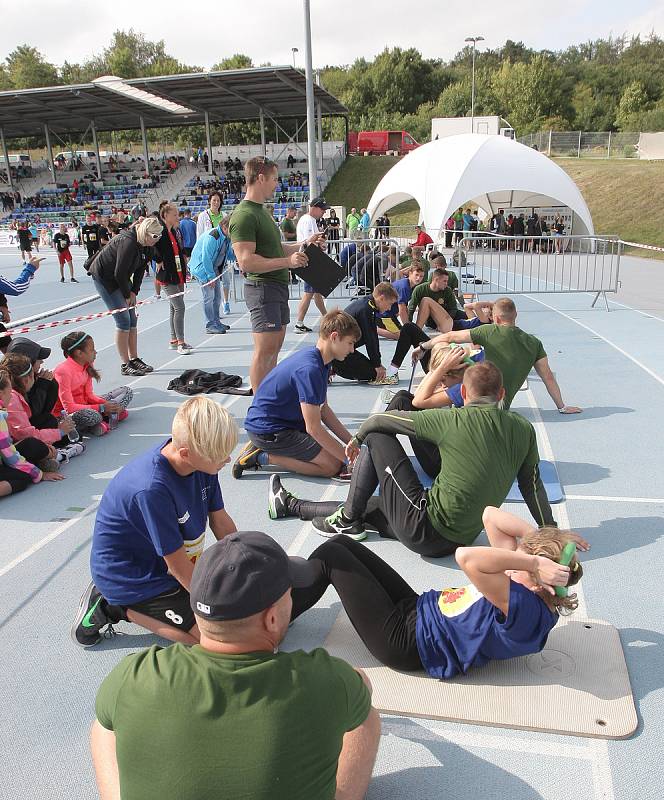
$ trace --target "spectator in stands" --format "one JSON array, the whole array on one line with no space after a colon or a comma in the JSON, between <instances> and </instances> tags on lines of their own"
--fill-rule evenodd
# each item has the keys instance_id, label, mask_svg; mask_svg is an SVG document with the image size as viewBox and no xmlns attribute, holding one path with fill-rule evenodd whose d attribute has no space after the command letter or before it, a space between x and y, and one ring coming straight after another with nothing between
<instances>
[{"instance_id":1,"label":"spectator in stands","mask_svg":"<svg viewBox=\"0 0 664 800\"><path fill-rule=\"evenodd\" d=\"M95 255L108 240L107 233L97 221L97 215L93 212L86 214L85 223L81 229L81 233L82 243L86 248L89 258Z\"/></svg>"},{"instance_id":2,"label":"spectator in stands","mask_svg":"<svg viewBox=\"0 0 664 800\"><path fill-rule=\"evenodd\" d=\"M185 311L184 290L187 272L187 262L183 250L182 239L178 227L179 219L177 205L167 202L160 205L159 216L163 228L161 237L154 246L154 256L156 264L155 280L160 284L169 299L170 311L169 317L170 329L170 338L169 347L176 350L181 355L189 355L192 349L185 341Z\"/></svg>"},{"instance_id":3,"label":"spectator in stands","mask_svg":"<svg viewBox=\"0 0 664 800\"><path fill-rule=\"evenodd\" d=\"M234 255L228 234L230 215L222 218L218 226L202 234L196 241L189 264L189 268L192 276L201 283L201 289L203 297L203 307L206 320L206 334L225 334L230 327L224 324L220 319L221 295L220 283L230 271L229 260L234 260Z\"/></svg>"},{"instance_id":4,"label":"spectator in stands","mask_svg":"<svg viewBox=\"0 0 664 800\"><path fill-rule=\"evenodd\" d=\"M250 440L233 464L233 478L240 478L245 469L257 469L271 465L306 475L333 477L345 472L344 446L352 437L336 416L327 401L329 371L332 361L342 361L354 350L355 342L360 338L360 330L355 320L344 312L336 309L322 317L319 337L315 347L305 348L282 360L270 371L261 384L246 415L245 426Z\"/></svg>"},{"instance_id":5,"label":"spectator in stands","mask_svg":"<svg viewBox=\"0 0 664 800\"><path fill-rule=\"evenodd\" d=\"M31 438L44 443L48 448L47 458L54 459L57 465L52 471L57 471L61 463L67 463L69 459L83 453L85 448L82 443L70 441L68 434L75 431L75 423L71 418L63 417L55 428L36 426L30 422L33 412L29 404L29 393L34 384L33 368L30 360L27 356L14 352L6 355L0 362L0 370L6 370L10 376L12 387L12 396L7 408L8 415L7 422L12 439L16 443Z\"/></svg>"},{"instance_id":6,"label":"spectator in stands","mask_svg":"<svg viewBox=\"0 0 664 800\"><path fill-rule=\"evenodd\" d=\"M296 160L293 156L293 155L289 153L287 159L287 168L290 169L295 166L296 162Z\"/></svg>"},{"instance_id":7,"label":"spectator in stands","mask_svg":"<svg viewBox=\"0 0 664 800\"><path fill-rule=\"evenodd\" d=\"M111 481L104 492L95 520L90 561L92 580L83 596L71 633L75 642L85 648L99 643L104 627L122 619L137 624L171 641L193 644L199 641L199 633L190 604L189 591L195 562L203 553L207 523L218 540L236 531L236 525L225 509L218 476L237 443L238 433L235 421L226 409L209 397L199 396L185 400L174 416L171 436L129 462Z\"/></svg>"},{"instance_id":8,"label":"spectator in stands","mask_svg":"<svg viewBox=\"0 0 664 800\"><path fill-rule=\"evenodd\" d=\"M106 797L133 796L168 796L176 784L191 797L204 798L220 793L230 798L333 798L358 800L366 795L380 739L380 718L372 706L368 680L343 661L329 656L324 650L278 652L292 614L291 591L310 582L310 565L300 559L290 559L275 541L261 532L240 532L213 544L196 564L191 582L191 605L200 634L200 647L176 645L131 655L111 672L99 690L90 742L99 785ZM145 760L142 744L149 740L159 758ZM276 748L273 737L260 735L259 731L273 731L279 742ZM184 789L181 763L189 765Z\"/></svg>"},{"instance_id":9,"label":"spectator in stands","mask_svg":"<svg viewBox=\"0 0 664 800\"><path fill-rule=\"evenodd\" d=\"M517 310L513 300L505 297L494 302L492 316L494 324L486 324L467 330L453 331L434 338L420 346L420 351L432 350L437 344L462 343L470 343L484 347L486 359L496 365L502 373L505 387L504 407L509 408L514 397L525 380L530 370L534 368L542 380L550 396L561 414L571 414L580 413L582 409L564 403L559 385L549 365L547 355L540 340L536 337L523 331L516 326Z\"/></svg>"},{"instance_id":10,"label":"spectator in stands","mask_svg":"<svg viewBox=\"0 0 664 800\"><path fill-rule=\"evenodd\" d=\"M92 389L92 379L99 381L102 377L93 365L97 355L91 335L81 331L74 331L63 337L60 344L65 360L56 366L54 374L58 384L58 399L53 414L60 415L63 410L72 418L79 433L95 436L103 436L112 429L111 423L122 421L129 415L126 409L133 398L133 392L130 387L120 386L101 396L95 394ZM112 415L116 415L116 419L111 419Z\"/></svg>"},{"instance_id":11,"label":"spectator in stands","mask_svg":"<svg viewBox=\"0 0 664 800\"><path fill-rule=\"evenodd\" d=\"M53 245L56 250L58 257L61 278L61 282L65 282L64 273L64 266L66 262L69 265L70 277L70 282L79 282L74 278L73 261L70 249L71 241L64 223L59 224L59 231L53 236Z\"/></svg>"},{"instance_id":12,"label":"spectator in stands","mask_svg":"<svg viewBox=\"0 0 664 800\"><path fill-rule=\"evenodd\" d=\"M30 438L23 440L19 448L15 447L8 429L7 421L8 413L7 409L11 400L12 391L11 378L6 370L0 370L0 498L23 491L32 483L38 483L43 480L48 481L55 481L64 479L63 475L53 470L42 471L33 461L44 460L44 449L48 454L48 448L44 443Z\"/></svg>"},{"instance_id":13,"label":"spectator in stands","mask_svg":"<svg viewBox=\"0 0 664 800\"><path fill-rule=\"evenodd\" d=\"M31 282L43 259L32 255L28 263L25 263L21 272L15 282L0 276L0 321L10 323L10 314L7 302L6 295L13 296L18 296L24 293L29 287Z\"/></svg>"},{"instance_id":14,"label":"spectator in stands","mask_svg":"<svg viewBox=\"0 0 664 800\"><path fill-rule=\"evenodd\" d=\"M350 212L346 218L347 234L348 238L352 238L355 231L359 228L361 216L358 213L355 207L352 207Z\"/></svg>"},{"instance_id":15,"label":"spectator in stands","mask_svg":"<svg viewBox=\"0 0 664 800\"><path fill-rule=\"evenodd\" d=\"M297 224L297 241L304 242L321 233L319 224L329 206L323 197L318 197L310 202L308 212L301 217ZM312 330L303 323L312 299L323 317L327 312L323 295L316 292L312 286L303 280L303 294L298 307L297 318L294 328L295 333L302 334L308 333Z\"/></svg>"},{"instance_id":16,"label":"spectator in stands","mask_svg":"<svg viewBox=\"0 0 664 800\"><path fill-rule=\"evenodd\" d=\"M279 232L263 205L274 193L278 180L278 165L264 157L254 157L245 163L246 197L233 212L230 223L230 234L239 265L245 274L244 297L250 314L255 348L250 369L250 380L253 391L256 392L263 378L276 364L290 318L289 303L289 268L304 266L308 263L307 255L299 251L298 243L282 243ZM309 238L308 243L318 244L323 237L319 234Z\"/></svg>"},{"instance_id":17,"label":"spectator in stands","mask_svg":"<svg viewBox=\"0 0 664 800\"><path fill-rule=\"evenodd\" d=\"M136 298L146 271L146 265L151 258L154 245L162 237L162 225L158 219L149 216L136 226L124 231L110 241L92 262L90 270L96 288L108 310L124 309L113 316L116 327L116 347L121 359L121 371L122 375L141 376L153 371L152 367L139 358L137 346L137 319L135 310Z\"/></svg>"},{"instance_id":18,"label":"spectator in stands","mask_svg":"<svg viewBox=\"0 0 664 800\"><path fill-rule=\"evenodd\" d=\"M411 243L410 247L416 247L425 248L429 244L433 244L433 240L426 231L423 225L419 225L415 227L416 233L416 238L415 242Z\"/></svg>"},{"instance_id":19,"label":"spectator in stands","mask_svg":"<svg viewBox=\"0 0 664 800\"><path fill-rule=\"evenodd\" d=\"M197 238L197 225L191 218L191 209L185 207L182 212L182 217L179 224L179 228L182 236L183 252L187 259L190 257Z\"/></svg>"}]
</instances>

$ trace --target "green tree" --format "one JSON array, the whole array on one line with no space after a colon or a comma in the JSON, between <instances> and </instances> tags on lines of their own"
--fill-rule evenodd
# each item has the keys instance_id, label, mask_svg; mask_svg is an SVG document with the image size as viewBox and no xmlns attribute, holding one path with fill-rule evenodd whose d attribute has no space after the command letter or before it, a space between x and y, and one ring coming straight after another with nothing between
<instances>
[{"instance_id":1,"label":"green tree","mask_svg":"<svg viewBox=\"0 0 664 800\"><path fill-rule=\"evenodd\" d=\"M56 85L59 81L55 66L45 61L41 53L35 48L25 44L17 47L6 59L6 69L8 80L12 88L17 89L33 88Z\"/></svg>"},{"instance_id":2,"label":"green tree","mask_svg":"<svg viewBox=\"0 0 664 800\"><path fill-rule=\"evenodd\" d=\"M616 114L616 124L620 129L625 130L629 120L633 115L641 111L646 110L648 103L648 97L644 87L640 82L634 81L626 87L620 99Z\"/></svg>"},{"instance_id":3,"label":"green tree","mask_svg":"<svg viewBox=\"0 0 664 800\"><path fill-rule=\"evenodd\" d=\"M251 68L253 65L252 59L246 55L238 53L223 59L218 63L212 67L212 71L218 71L240 69Z\"/></svg>"}]
</instances>

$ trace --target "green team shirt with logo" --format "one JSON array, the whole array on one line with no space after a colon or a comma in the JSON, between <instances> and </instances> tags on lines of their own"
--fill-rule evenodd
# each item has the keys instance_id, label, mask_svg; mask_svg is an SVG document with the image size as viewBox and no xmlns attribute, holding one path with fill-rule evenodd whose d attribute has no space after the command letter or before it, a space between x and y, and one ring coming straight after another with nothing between
<instances>
[{"instance_id":1,"label":"green team shirt with logo","mask_svg":"<svg viewBox=\"0 0 664 800\"><path fill-rule=\"evenodd\" d=\"M450 316L454 317L458 309L456 299L452 290L449 286L442 290L436 291L432 290L429 283L422 283L414 288L408 306L409 317L412 318L416 310L423 298L428 297L432 299L444 308Z\"/></svg>"},{"instance_id":2,"label":"green team shirt with logo","mask_svg":"<svg viewBox=\"0 0 664 800\"><path fill-rule=\"evenodd\" d=\"M236 208L232 214L229 227L229 231L232 243L243 242L254 242L256 246L255 253L267 259L284 258L284 253L279 231L272 217L262 204L244 199ZM289 283L289 273L287 268L281 268L264 273L245 273L250 280Z\"/></svg>"},{"instance_id":3,"label":"green team shirt with logo","mask_svg":"<svg viewBox=\"0 0 664 800\"><path fill-rule=\"evenodd\" d=\"M514 397L519 390L535 363L547 355L541 341L536 337L523 331L516 326L498 325L494 323L479 326L470 331L471 341L485 349L485 358L493 363L501 370L505 392L504 407L509 408Z\"/></svg>"},{"instance_id":4,"label":"green team shirt with logo","mask_svg":"<svg viewBox=\"0 0 664 800\"><path fill-rule=\"evenodd\" d=\"M499 410L495 404L460 408L423 410L412 414L416 436L437 446L441 454L443 467L430 489L427 504L427 514L434 528L447 539L466 545L472 543L483 528L482 513L486 506L500 506L504 501L517 474L523 469L535 474L539 461L535 430L527 420L514 412Z\"/></svg>"},{"instance_id":5,"label":"green team shirt with logo","mask_svg":"<svg viewBox=\"0 0 664 800\"><path fill-rule=\"evenodd\" d=\"M296 225L293 219L286 217L282 220L280 227L285 236L285 240L293 242L296 240Z\"/></svg>"}]
</instances>

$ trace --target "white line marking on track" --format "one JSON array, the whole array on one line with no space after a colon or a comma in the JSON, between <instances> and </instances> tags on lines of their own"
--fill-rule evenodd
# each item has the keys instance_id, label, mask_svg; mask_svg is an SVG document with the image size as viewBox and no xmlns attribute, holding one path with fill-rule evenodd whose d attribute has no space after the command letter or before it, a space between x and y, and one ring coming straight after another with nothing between
<instances>
[{"instance_id":1,"label":"white line marking on track","mask_svg":"<svg viewBox=\"0 0 664 800\"><path fill-rule=\"evenodd\" d=\"M630 497L579 495L573 495L565 494L565 500L591 501L602 502L634 503L651 504L664 504L664 498L652 498Z\"/></svg>"}]
</instances>

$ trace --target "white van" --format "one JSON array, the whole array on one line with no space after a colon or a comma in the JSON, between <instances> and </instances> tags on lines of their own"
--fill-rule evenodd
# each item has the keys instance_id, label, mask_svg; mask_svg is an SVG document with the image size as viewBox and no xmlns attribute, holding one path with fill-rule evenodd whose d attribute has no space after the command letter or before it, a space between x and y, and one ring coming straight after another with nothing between
<instances>
[{"instance_id":1,"label":"white van","mask_svg":"<svg viewBox=\"0 0 664 800\"><path fill-rule=\"evenodd\" d=\"M91 167L96 165L96 156L95 151L89 150L78 150L73 153L82 162L85 167ZM68 167L68 165L72 158L72 151L64 151L56 154L54 157L54 164L56 164L63 159Z\"/></svg>"},{"instance_id":2,"label":"white van","mask_svg":"<svg viewBox=\"0 0 664 800\"><path fill-rule=\"evenodd\" d=\"M9 160L10 166L15 167L22 166L28 168L32 166L31 158L29 154L13 154L9 153ZM0 164L4 166L5 162L4 156L0 156Z\"/></svg>"}]
</instances>

